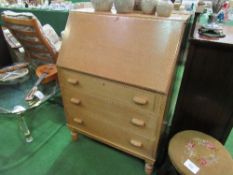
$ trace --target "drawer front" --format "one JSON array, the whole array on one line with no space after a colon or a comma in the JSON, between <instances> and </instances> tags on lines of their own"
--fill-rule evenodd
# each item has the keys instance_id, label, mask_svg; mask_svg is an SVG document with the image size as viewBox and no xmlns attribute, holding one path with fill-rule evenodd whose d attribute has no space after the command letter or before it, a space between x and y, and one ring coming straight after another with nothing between
<instances>
[{"instance_id":1,"label":"drawer front","mask_svg":"<svg viewBox=\"0 0 233 175\"><path fill-rule=\"evenodd\" d=\"M74 89L76 89L80 92L91 94L97 96L109 98L114 99L121 101L126 104L134 106L139 108L148 110L153 111L158 111L160 107L154 104L159 104L159 101L162 100L162 95L134 87L99 78L84 74L68 70L60 69L59 70L59 79L61 83L61 87L70 87Z\"/></svg>"},{"instance_id":2,"label":"drawer front","mask_svg":"<svg viewBox=\"0 0 233 175\"><path fill-rule=\"evenodd\" d=\"M122 128L121 126L114 123L111 120L107 121L99 120L100 116L97 115L99 114L88 113L88 112L82 115L82 117L78 117L73 118L73 116L77 114L72 111L69 111L65 114L67 114L70 121L68 121L68 126L74 129L76 129L80 132L89 136L91 136L101 141L117 148L119 148L124 151L152 159L154 159L155 139L149 139L138 135L133 132L132 132L126 128Z\"/></svg>"},{"instance_id":3,"label":"drawer front","mask_svg":"<svg viewBox=\"0 0 233 175\"><path fill-rule=\"evenodd\" d=\"M147 138L155 138L157 130L157 120L156 113L150 111L140 110L136 108L128 107L122 104L117 101L112 101L106 98L102 98L89 95L91 94L76 93L72 90L66 88L65 92L63 92L63 99L66 111L70 113L69 117L73 117L68 121L73 123L75 118L83 119L83 117L87 117L91 114L92 118L97 117L99 121L110 121L121 128L125 129L126 128L131 131L137 134Z\"/></svg>"}]
</instances>

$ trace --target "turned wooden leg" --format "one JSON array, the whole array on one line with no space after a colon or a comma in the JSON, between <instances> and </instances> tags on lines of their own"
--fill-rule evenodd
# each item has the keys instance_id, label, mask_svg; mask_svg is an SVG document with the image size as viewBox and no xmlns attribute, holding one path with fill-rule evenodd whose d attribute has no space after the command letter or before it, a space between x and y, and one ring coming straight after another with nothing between
<instances>
[{"instance_id":1,"label":"turned wooden leg","mask_svg":"<svg viewBox=\"0 0 233 175\"><path fill-rule=\"evenodd\" d=\"M78 132L76 131L71 130L71 133L72 141L77 141L78 139Z\"/></svg>"},{"instance_id":2,"label":"turned wooden leg","mask_svg":"<svg viewBox=\"0 0 233 175\"><path fill-rule=\"evenodd\" d=\"M147 175L151 175L153 172L154 164L152 163L147 163L146 161L145 166L145 171Z\"/></svg>"}]
</instances>

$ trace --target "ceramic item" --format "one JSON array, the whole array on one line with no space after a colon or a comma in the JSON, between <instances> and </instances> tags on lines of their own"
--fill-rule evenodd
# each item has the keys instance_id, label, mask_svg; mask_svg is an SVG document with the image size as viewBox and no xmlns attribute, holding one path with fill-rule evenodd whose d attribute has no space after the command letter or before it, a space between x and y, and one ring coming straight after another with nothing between
<instances>
[{"instance_id":1,"label":"ceramic item","mask_svg":"<svg viewBox=\"0 0 233 175\"><path fill-rule=\"evenodd\" d=\"M143 13L147 14L151 14L155 13L157 2L157 0L142 0L141 2L141 6Z\"/></svg>"},{"instance_id":2,"label":"ceramic item","mask_svg":"<svg viewBox=\"0 0 233 175\"><path fill-rule=\"evenodd\" d=\"M157 7L156 11L157 9L157 15L163 17L169 17L171 15L173 8L173 3L169 0L160 0L158 3Z\"/></svg>"},{"instance_id":3,"label":"ceramic item","mask_svg":"<svg viewBox=\"0 0 233 175\"><path fill-rule=\"evenodd\" d=\"M93 6L96 11L110 11L112 7L113 3L113 0L91 0Z\"/></svg>"},{"instance_id":4,"label":"ceramic item","mask_svg":"<svg viewBox=\"0 0 233 175\"><path fill-rule=\"evenodd\" d=\"M133 11L135 3L135 0L114 0L114 3L117 13L128 13Z\"/></svg>"},{"instance_id":5,"label":"ceramic item","mask_svg":"<svg viewBox=\"0 0 233 175\"><path fill-rule=\"evenodd\" d=\"M141 10L141 1L143 0L135 0L135 3L134 10Z\"/></svg>"},{"instance_id":6,"label":"ceramic item","mask_svg":"<svg viewBox=\"0 0 233 175\"><path fill-rule=\"evenodd\" d=\"M178 11L180 10L181 3L176 3L175 1L174 5L174 9Z\"/></svg>"},{"instance_id":7,"label":"ceramic item","mask_svg":"<svg viewBox=\"0 0 233 175\"><path fill-rule=\"evenodd\" d=\"M180 7L182 3L182 0L175 0L174 5L174 9L178 11L179 9L180 11Z\"/></svg>"}]
</instances>

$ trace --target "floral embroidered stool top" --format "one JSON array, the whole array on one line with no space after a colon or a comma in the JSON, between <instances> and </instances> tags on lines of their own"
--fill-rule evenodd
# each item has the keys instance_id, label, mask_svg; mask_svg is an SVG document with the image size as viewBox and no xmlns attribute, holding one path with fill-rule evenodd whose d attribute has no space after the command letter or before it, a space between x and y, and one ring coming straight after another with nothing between
<instances>
[{"instance_id":1,"label":"floral embroidered stool top","mask_svg":"<svg viewBox=\"0 0 233 175\"><path fill-rule=\"evenodd\" d=\"M221 143L212 137L203 133L196 131L189 130L187 131L183 131L178 133L170 140L168 152L171 161L173 165L180 174L185 175L195 175L193 174L202 175L233 175L233 160L231 156L224 147Z\"/></svg>"}]
</instances>

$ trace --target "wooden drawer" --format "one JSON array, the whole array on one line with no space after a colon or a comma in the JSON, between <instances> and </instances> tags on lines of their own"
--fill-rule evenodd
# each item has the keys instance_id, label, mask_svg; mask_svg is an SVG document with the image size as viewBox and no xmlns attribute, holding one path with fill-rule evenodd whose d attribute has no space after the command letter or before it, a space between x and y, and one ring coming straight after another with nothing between
<instances>
[{"instance_id":1,"label":"wooden drawer","mask_svg":"<svg viewBox=\"0 0 233 175\"><path fill-rule=\"evenodd\" d=\"M105 97L111 99L116 99L122 102L123 103L134 106L139 108L148 110L153 111L158 111L160 110L160 106L156 105L159 104L163 97L161 94L157 94L153 92L126 85L111 81L99 78L84 74L72 71L59 68L59 79L61 83L61 87L64 88L70 87L84 93L102 97Z\"/></svg>"},{"instance_id":2,"label":"wooden drawer","mask_svg":"<svg viewBox=\"0 0 233 175\"><path fill-rule=\"evenodd\" d=\"M66 89L63 93L63 99L66 111L69 115L68 122L73 123L74 118L78 118L83 119L86 117L92 116L92 118L97 118L101 121L110 121L121 128L126 128L131 131L140 135L147 138L155 138L157 130L157 118L156 113L149 111L141 110L136 108L128 107L122 104L117 101L112 101L106 98L102 98L89 95L91 94L76 93L69 89Z\"/></svg>"},{"instance_id":3,"label":"wooden drawer","mask_svg":"<svg viewBox=\"0 0 233 175\"><path fill-rule=\"evenodd\" d=\"M123 128L110 120L108 121L103 120L99 120L100 115L96 114L90 113L85 113L85 115L82 115L83 118L76 117L76 123L75 120L68 122L68 126L73 129L75 129L80 132L84 134L92 137L98 140L113 146L129 153L135 154L138 156L143 158L154 159L155 139L149 139L136 134L135 132L131 132L128 128ZM71 112L67 112L68 118L71 119L73 118L69 115L73 115L75 114Z\"/></svg>"}]
</instances>

